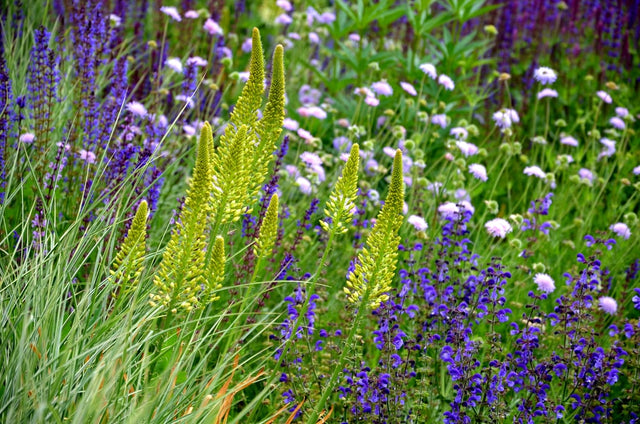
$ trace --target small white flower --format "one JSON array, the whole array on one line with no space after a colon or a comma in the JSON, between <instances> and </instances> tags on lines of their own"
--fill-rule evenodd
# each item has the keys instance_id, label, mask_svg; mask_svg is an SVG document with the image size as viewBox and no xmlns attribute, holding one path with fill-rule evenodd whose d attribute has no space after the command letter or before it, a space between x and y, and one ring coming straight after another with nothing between
<instances>
[{"instance_id":1,"label":"small white flower","mask_svg":"<svg viewBox=\"0 0 640 424\"><path fill-rule=\"evenodd\" d=\"M311 184L309 180L301 176L296 178L296 184L299 188L302 193L307 195L311 194L312 188Z\"/></svg>"},{"instance_id":2,"label":"small white flower","mask_svg":"<svg viewBox=\"0 0 640 424\"><path fill-rule=\"evenodd\" d=\"M400 82L400 85L405 92L412 96L416 96L417 94L417 92L414 86L411 84L407 82Z\"/></svg>"},{"instance_id":3,"label":"small white flower","mask_svg":"<svg viewBox=\"0 0 640 424\"><path fill-rule=\"evenodd\" d=\"M632 233L631 232L628 226L624 223L619 222L610 226L610 228L616 235L625 239L629 239Z\"/></svg>"},{"instance_id":4,"label":"small white flower","mask_svg":"<svg viewBox=\"0 0 640 424\"><path fill-rule=\"evenodd\" d=\"M144 105L143 106L140 102L134 101L127 103L126 107L129 112L137 116L141 117L145 117L148 113Z\"/></svg>"},{"instance_id":5,"label":"small white flower","mask_svg":"<svg viewBox=\"0 0 640 424\"><path fill-rule=\"evenodd\" d=\"M380 80L382 81L375 82L371 84L371 87L376 94L380 95L389 96L393 94L393 90L386 80Z\"/></svg>"},{"instance_id":6,"label":"small white flower","mask_svg":"<svg viewBox=\"0 0 640 424\"><path fill-rule=\"evenodd\" d=\"M375 107L379 105L379 99L373 96L367 96L365 99L365 103L370 106Z\"/></svg>"},{"instance_id":7,"label":"small white flower","mask_svg":"<svg viewBox=\"0 0 640 424\"><path fill-rule=\"evenodd\" d=\"M546 293L552 293L555 289L555 283L553 279L547 274L543 273L537 273L534 277L534 282L538 287L539 290Z\"/></svg>"},{"instance_id":8,"label":"small white flower","mask_svg":"<svg viewBox=\"0 0 640 424\"><path fill-rule=\"evenodd\" d=\"M558 94L556 90L550 88L546 88L542 90L537 94L537 98L540 99L547 97L551 97L556 98L558 97Z\"/></svg>"},{"instance_id":9,"label":"small white flower","mask_svg":"<svg viewBox=\"0 0 640 424\"><path fill-rule=\"evenodd\" d=\"M114 14L110 14L109 16L109 20L112 26L115 28L119 27L121 23L121 18L118 16Z\"/></svg>"},{"instance_id":10,"label":"small white flower","mask_svg":"<svg viewBox=\"0 0 640 424\"><path fill-rule=\"evenodd\" d=\"M599 298L599 305L601 310L611 315L615 315L617 311L617 304L616 300L612 298L607 296L604 296Z\"/></svg>"},{"instance_id":11,"label":"small white flower","mask_svg":"<svg viewBox=\"0 0 640 424\"><path fill-rule=\"evenodd\" d=\"M197 19L199 16L198 12L194 10L190 10L186 12L185 11L184 17L190 19Z\"/></svg>"},{"instance_id":12,"label":"small white flower","mask_svg":"<svg viewBox=\"0 0 640 424\"><path fill-rule=\"evenodd\" d=\"M183 71L183 66L180 59L176 57L170 57L165 61L165 65L171 69L178 73L182 73Z\"/></svg>"},{"instance_id":13,"label":"small white flower","mask_svg":"<svg viewBox=\"0 0 640 424\"><path fill-rule=\"evenodd\" d=\"M438 83L442 85L446 90L452 91L455 87L455 85L452 79L446 75L442 74L438 77Z\"/></svg>"},{"instance_id":14,"label":"small white flower","mask_svg":"<svg viewBox=\"0 0 640 424\"><path fill-rule=\"evenodd\" d=\"M523 172L526 175L539 177L538 178L544 179L546 178L546 174L540 167L536 166L530 166L525 168Z\"/></svg>"},{"instance_id":15,"label":"small white flower","mask_svg":"<svg viewBox=\"0 0 640 424\"><path fill-rule=\"evenodd\" d=\"M437 78L437 74L436 69L434 65L430 63L424 63L419 66L420 69L427 75L434 80Z\"/></svg>"},{"instance_id":16,"label":"small white flower","mask_svg":"<svg viewBox=\"0 0 640 424\"><path fill-rule=\"evenodd\" d=\"M557 76L554 70L550 68L546 67L538 67L534 72L534 78L543 85L547 84L551 84L555 82L557 78Z\"/></svg>"},{"instance_id":17,"label":"small white flower","mask_svg":"<svg viewBox=\"0 0 640 424\"><path fill-rule=\"evenodd\" d=\"M610 95L606 92L601 90L596 93L599 98L605 103L609 104L612 103L612 99Z\"/></svg>"},{"instance_id":18,"label":"small white flower","mask_svg":"<svg viewBox=\"0 0 640 424\"><path fill-rule=\"evenodd\" d=\"M209 33L211 35L223 35L223 31L219 24L214 21L213 19L209 18L204 22L203 29Z\"/></svg>"},{"instance_id":19,"label":"small white flower","mask_svg":"<svg viewBox=\"0 0 640 424\"><path fill-rule=\"evenodd\" d=\"M418 231L423 231L427 229L428 225L425 220L421 217L416 215L412 215L407 218L407 221Z\"/></svg>"},{"instance_id":20,"label":"small white flower","mask_svg":"<svg viewBox=\"0 0 640 424\"><path fill-rule=\"evenodd\" d=\"M489 221L484 225L490 235L494 237L505 238L506 235L512 231L511 225L505 220L501 218L496 218Z\"/></svg>"},{"instance_id":21,"label":"small white flower","mask_svg":"<svg viewBox=\"0 0 640 424\"><path fill-rule=\"evenodd\" d=\"M293 131L294 131L298 130L299 126L299 123L296 121L290 118L285 118L283 123L283 127L288 130Z\"/></svg>"},{"instance_id":22,"label":"small white flower","mask_svg":"<svg viewBox=\"0 0 640 424\"><path fill-rule=\"evenodd\" d=\"M451 202L445 202L445 203L441 205L438 207L438 211L441 215L441 218L445 219L448 218L456 218L460 212L459 208L455 203Z\"/></svg>"},{"instance_id":23,"label":"small white flower","mask_svg":"<svg viewBox=\"0 0 640 424\"><path fill-rule=\"evenodd\" d=\"M470 164L468 168L470 173L476 178L484 182L486 182L488 179L486 168L483 165L475 163L474 164Z\"/></svg>"},{"instance_id":24,"label":"small white flower","mask_svg":"<svg viewBox=\"0 0 640 424\"><path fill-rule=\"evenodd\" d=\"M161 6L160 11L168 16L169 16L176 21L180 22L181 21L181 17L176 7L168 6Z\"/></svg>"}]
</instances>

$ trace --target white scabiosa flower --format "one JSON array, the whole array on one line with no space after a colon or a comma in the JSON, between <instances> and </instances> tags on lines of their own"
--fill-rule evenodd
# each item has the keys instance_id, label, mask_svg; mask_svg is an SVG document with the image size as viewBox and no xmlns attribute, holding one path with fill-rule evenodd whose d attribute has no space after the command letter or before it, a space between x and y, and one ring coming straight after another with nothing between
<instances>
[{"instance_id":1,"label":"white scabiosa flower","mask_svg":"<svg viewBox=\"0 0 640 424\"><path fill-rule=\"evenodd\" d=\"M558 94L556 90L550 88L546 88L542 90L537 94L537 98L540 99L547 97L557 98Z\"/></svg>"},{"instance_id":2,"label":"white scabiosa flower","mask_svg":"<svg viewBox=\"0 0 640 424\"><path fill-rule=\"evenodd\" d=\"M600 297L598 301L600 309L604 312L611 315L615 315L617 311L617 304L616 300L611 297L605 296L601 297Z\"/></svg>"},{"instance_id":3,"label":"white scabiosa flower","mask_svg":"<svg viewBox=\"0 0 640 424\"><path fill-rule=\"evenodd\" d=\"M493 237L505 238L507 234L511 232L512 228L510 224L505 220L501 218L496 218L489 221L484 225L488 233Z\"/></svg>"},{"instance_id":4,"label":"white scabiosa flower","mask_svg":"<svg viewBox=\"0 0 640 424\"><path fill-rule=\"evenodd\" d=\"M402 89L410 95L412 96L416 96L417 94L417 92L415 88L412 84L402 81L404 82L400 82L400 85Z\"/></svg>"},{"instance_id":5,"label":"white scabiosa flower","mask_svg":"<svg viewBox=\"0 0 640 424\"><path fill-rule=\"evenodd\" d=\"M579 144L578 140L571 136L567 135L566 135L562 137L561 136L560 142L561 144L570 146L575 147L577 147Z\"/></svg>"},{"instance_id":6,"label":"white scabiosa flower","mask_svg":"<svg viewBox=\"0 0 640 424\"><path fill-rule=\"evenodd\" d=\"M182 21L181 20L181 17L176 7L168 6L162 6L160 9L161 12L170 17L174 20L178 22Z\"/></svg>"},{"instance_id":7,"label":"white scabiosa flower","mask_svg":"<svg viewBox=\"0 0 640 424\"><path fill-rule=\"evenodd\" d=\"M427 229L428 225L425 220L421 217L416 215L412 215L407 218L407 221L418 231L423 231Z\"/></svg>"},{"instance_id":8,"label":"white scabiosa flower","mask_svg":"<svg viewBox=\"0 0 640 424\"><path fill-rule=\"evenodd\" d=\"M419 66L420 70L434 80L437 78L437 74L436 69L434 65L430 63L424 63Z\"/></svg>"},{"instance_id":9,"label":"white scabiosa flower","mask_svg":"<svg viewBox=\"0 0 640 424\"><path fill-rule=\"evenodd\" d=\"M555 283L553 279L547 274L543 273L537 273L534 277L534 282L538 287L539 290L546 293L552 293L555 289Z\"/></svg>"},{"instance_id":10,"label":"white scabiosa flower","mask_svg":"<svg viewBox=\"0 0 640 424\"><path fill-rule=\"evenodd\" d=\"M557 76L554 70L548 67L538 67L534 72L534 78L543 85L555 83Z\"/></svg>"},{"instance_id":11,"label":"white scabiosa flower","mask_svg":"<svg viewBox=\"0 0 640 424\"><path fill-rule=\"evenodd\" d=\"M601 90L596 93L599 98L605 103L609 104L612 103L612 97L606 92Z\"/></svg>"},{"instance_id":12,"label":"white scabiosa flower","mask_svg":"<svg viewBox=\"0 0 640 424\"><path fill-rule=\"evenodd\" d=\"M171 69L177 73L182 73L183 71L183 66L180 59L176 57L169 57L165 62L165 66L166 66Z\"/></svg>"},{"instance_id":13,"label":"white scabiosa flower","mask_svg":"<svg viewBox=\"0 0 640 424\"><path fill-rule=\"evenodd\" d=\"M391 96L393 94L393 90L390 84L385 80L380 80L382 81L378 81L371 84L371 87L374 92L379 95L387 96Z\"/></svg>"},{"instance_id":14,"label":"white scabiosa flower","mask_svg":"<svg viewBox=\"0 0 640 424\"><path fill-rule=\"evenodd\" d=\"M488 180L487 172L485 166L484 166L480 164L474 163L469 165L468 169L471 174L476 178L484 182Z\"/></svg>"},{"instance_id":15,"label":"white scabiosa flower","mask_svg":"<svg viewBox=\"0 0 640 424\"><path fill-rule=\"evenodd\" d=\"M546 178L546 174L540 167L536 166L530 166L525 168L523 172L525 175L534 176L535 176L542 179Z\"/></svg>"},{"instance_id":16,"label":"white scabiosa flower","mask_svg":"<svg viewBox=\"0 0 640 424\"><path fill-rule=\"evenodd\" d=\"M455 87L455 85L453 81L449 76L442 74L438 77L438 83L442 85L446 90L452 91Z\"/></svg>"},{"instance_id":17,"label":"white scabiosa flower","mask_svg":"<svg viewBox=\"0 0 640 424\"><path fill-rule=\"evenodd\" d=\"M610 230L614 232L618 237L621 237L625 239L629 239L631 232L629 228L625 223L619 222L610 226Z\"/></svg>"}]
</instances>

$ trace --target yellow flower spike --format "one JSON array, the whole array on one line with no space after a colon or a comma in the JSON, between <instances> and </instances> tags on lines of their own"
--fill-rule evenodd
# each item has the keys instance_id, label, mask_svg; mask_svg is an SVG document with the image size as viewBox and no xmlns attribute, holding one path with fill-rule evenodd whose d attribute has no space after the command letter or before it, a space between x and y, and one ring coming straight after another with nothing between
<instances>
[{"instance_id":1,"label":"yellow flower spike","mask_svg":"<svg viewBox=\"0 0 640 424\"><path fill-rule=\"evenodd\" d=\"M209 303L219 299L219 297L214 292L222 287L221 283L224 279L224 275L226 258L225 253L224 240L222 236L217 236L214 243L211 258L208 266L205 272L205 281L206 299Z\"/></svg>"},{"instance_id":2,"label":"yellow flower spike","mask_svg":"<svg viewBox=\"0 0 640 424\"><path fill-rule=\"evenodd\" d=\"M325 215L331 219L331 224L324 221L319 221L325 231L329 232L332 226L337 234L341 234L346 232L348 226L351 222L353 217L352 211L355 207L355 202L357 194L358 174L360 158L359 157L359 144L353 144L349 157L341 175L336 183L327 203L325 209Z\"/></svg>"},{"instance_id":3,"label":"yellow flower spike","mask_svg":"<svg viewBox=\"0 0 640 424\"><path fill-rule=\"evenodd\" d=\"M209 210L210 185L212 178L212 171L209 154L213 140L210 124L205 123L201 131L194 171L187 192L183 209L172 232L170 240L164 251L159 270L154 279L154 284L158 293L153 293L149 296L152 301L177 312L179 305L183 311L188 312L200 305L189 302L193 294L200 292L204 279L204 272L206 237L205 229Z\"/></svg>"},{"instance_id":4,"label":"yellow flower spike","mask_svg":"<svg viewBox=\"0 0 640 424\"><path fill-rule=\"evenodd\" d=\"M398 248L400 241L398 231L404 219L402 212L404 200L404 190L402 152L398 149L395 154L390 186L384 205L366 242L366 247L359 253L354 271L349 276L344 290L350 302L358 304L366 300L370 308L375 308L388 299L388 295L397 264Z\"/></svg>"},{"instance_id":5,"label":"yellow flower spike","mask_svg":"<svg viewBox=\"0 0 640 424\"><path fill-rule=\"evenodd\" d=\"M279 199L277 193L272 195L270 202L260 228L258 238L255 247L255 256L259 259L270 255L275 243L278 226L278 215Z\"/></svg>"},{"instance_id":6,"label":"yellow flower spike","mask_svg":"<svg viewBox=\"0 0 640 424\"><path fill-rule=\"evenodd\" d=\"M144 268L143 266L144 256L146 252L146 226L149 213L147 201L142 200L138 207L126 237L121 246L114 260L112 269L110 272L115 279L116 283L120 285L120 294L134 290L138 284L139 278Z\"/></svg>"}]
</instances>

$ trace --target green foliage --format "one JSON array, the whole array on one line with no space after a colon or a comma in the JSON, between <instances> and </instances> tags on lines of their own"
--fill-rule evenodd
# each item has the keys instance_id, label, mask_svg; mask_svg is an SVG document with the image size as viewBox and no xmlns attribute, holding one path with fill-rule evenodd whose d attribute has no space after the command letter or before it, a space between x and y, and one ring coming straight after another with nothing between
<instances>
[{"instance_id":1,"label":"green foliage","mask_svg":"<svg viewBox=\"0 0 640 424\"><path fill-rule=\"evenodd\" d=\"M159 270L153 281L157 292L150 296L152 306L161 305L175 314L179 309L184 312L189 312L193 309L198 307L200 302L198 296L205 281L204 274L205 265L206 227L209 210L209 188L212 177L209 157L210 145L212 141L211 126L206 122L201 132L194 172L187 193L183 209L172 232L171 238L164 251Z\"/></svg>"},{"instance_id":2,"label":"green foliage","mask_svg":"<svg viewBox=\"0 0 640 424\"><path fill-rule=\"evenodd\" d=\"M275 240L277 235L278 223L278 215L279 199L277 193L272 195L264 219L260 228L258 238L255 247L255 254L257 258L267 257L271 252L275 244Z\"/></svg>"},{"instance_id":3,"label":"green foliage","mask_svg":"<svg viewBox=\"0 0 640 424\"><path fill-rule=\"evenodd\" d=\"M384 205L368 238L364 249L359 253L354 271L349 275L344 291L347 295L349 301L353 303L368 302L368 306L375 308L388 299L388 293L391 289L391 283L395 273L400 239L398 231L403 221L404 188L402 158L402 152L398 149L395 154L390 186Z\"/></svg>"},{"instance_id":4,"label":"green foliage","mask_svg":"<svg viewBox=\"0 0 640 424\"><path fill-rule=\"evenodd\" d=\"M353 218L353 211L357 194L358 176L358 172L360 159L359 154L359 145L354 143L342 174L339 178L334 187L325 208L325 215L332 220L330 224L325 221L319 221L324 230L329 232L332 227L337 234L345 233Z\"/></svg>"},{"instance_id":5,"label":"green foliage","mask_svg":"<svg viewBox=\"0 0 640 424\"><path fill-rule=\"evenodd\" d=\"M134 289L137 285L141 274L144 268L143 263L146 250L146 229L148 214L148 206L146 200L141 200L126 237L121 246L113 262L111 273L116 283L120 285L120 294L127 293Z\"/></svg>"}]
</instances>

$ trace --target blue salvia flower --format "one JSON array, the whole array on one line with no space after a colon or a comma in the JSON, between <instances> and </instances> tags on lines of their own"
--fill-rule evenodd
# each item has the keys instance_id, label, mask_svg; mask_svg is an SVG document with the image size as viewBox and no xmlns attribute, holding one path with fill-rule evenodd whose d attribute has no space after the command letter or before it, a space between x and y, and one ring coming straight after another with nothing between
<instances>
[{"instance_id":1,"label":"blue salvia flower","mask_svg":"<svg viewBox=\"0 0 640 424\"><path fill-rule=\"evenodd\" d=\"M34 31L35 42L31 51L27 77L28 103L31 112L31 116L35 123L35 140L40 150L45 149L52 130L52 109L57 99L57 88L59 81L58 61L49 45L51 34L47 29L42 26Z\"/></svg>"}]
</instances>

